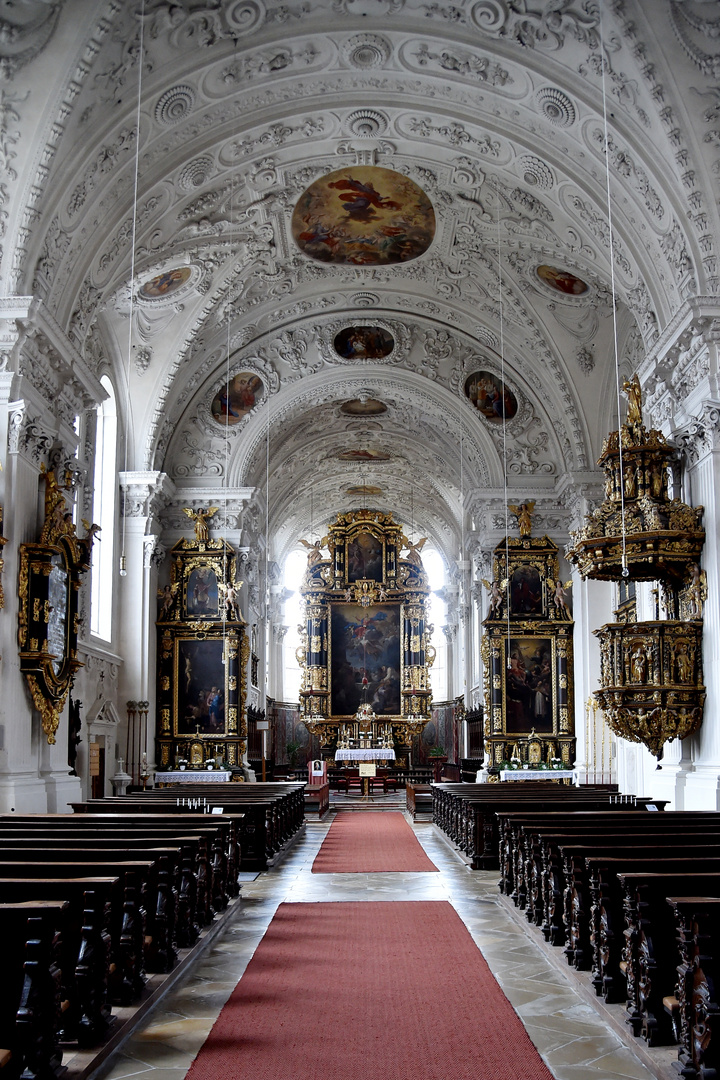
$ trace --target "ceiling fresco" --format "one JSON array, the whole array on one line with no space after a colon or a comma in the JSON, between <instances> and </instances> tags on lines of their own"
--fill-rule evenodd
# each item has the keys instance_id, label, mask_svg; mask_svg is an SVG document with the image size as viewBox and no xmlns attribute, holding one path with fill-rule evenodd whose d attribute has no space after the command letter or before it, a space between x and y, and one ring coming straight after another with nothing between
<instances>
[{"instance_id":1,"label":"ceiling fresco","mask_svg":"<svg viewBox=\"0 0 720 1080\"><path fill-rule=\"evenodd\" d=\"M595 464L608 430L617 425L615 384L658 354L679 310L719 292L717 90L706 59L714 47L679 25L680 5L630 0L599 7L575 0L556 5L465 0L450 5L414 0L329 0L120 4L96 0L64 0L22 49L0 45L12 81L0 119L0 271L8 330L0 349L1 368L28 380L70 441L76 416L102 397L101 375L113 380L124 427L128 473L153 477L162 494L156 520L172 537L186 525L179 509L201 491L240 545L267 550L278 563L319 518L350 510L357 489L379 489L372 502L401 521L412 517L450 561L491 548L504 528L504 500L535 500L539 521L563 538L602 488ZM691 338L665 365L687 401L698 347ZM43 337L29 321L13 323L15 297L33 298L33 318L47 320ZM653 409L670 391L653 382L647 399Z\"/></svg>"}]
</instances>

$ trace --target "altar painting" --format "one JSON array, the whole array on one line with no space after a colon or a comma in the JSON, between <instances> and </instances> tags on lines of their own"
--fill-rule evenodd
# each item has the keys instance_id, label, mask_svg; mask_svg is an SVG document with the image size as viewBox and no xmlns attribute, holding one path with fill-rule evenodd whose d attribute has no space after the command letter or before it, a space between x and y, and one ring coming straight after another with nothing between
<instances>
[{"instance_id":1,"label":"altar painting","mask_svg":"<svg viewBox=\"0 0 720 1080\"><path fill-rule=\"evenodd\" d=\"M208 639L181 639L175 642L176 652L176 735L225 735L225 666L223 662L223 638Z\"/></svg>"},{"instance_id":2,"label":"altar painting","mask_svg":"<svg viewBox=\"0 0 720 1080\"><path fill-rule=\"evenodd\" d=\"M318 179L302 194L295 207L292 219L292 235L299 248L311 258L326 262L356 265L382 265L409 261L423 254L433 241L436 225L434 210L428 196L411 179L396 171L373 166L355 165L336 171Z\"/></svg>"},{"instance_id":3,"label":"altar painting","mask_svg":"<svg viewBox=\"0 0 720 1080\"><path fill-rule=\"evenodd\" d=\"M367 609L358 604L342 603L331 603L331 715L336 716L352 716L361 704L367 701L377 715L400 715L401 636L400 603L378 603Z\"/></svg>"},{"instance_id":4,"label":"altar painting","mask_svg":"<svg viewBox=\"0 0 720 1080\"><path fill-rule=\"evenodd\" d=\"M543 585L538 567L528 563L521 563L513 569L510 584L511 612L512 616L530 617L544 615L543 590Z\"/></svg>"},{"instance_id":5,"label":"altar painting","mask_svg":"<svg viewBox=\"0 0 720 1080\"><path fill-rule=\"evenodd\" d=\"M509 734L529 734L532 730L541 733L553 733L554 702L553 671L554 671L553 638L529 636L505 639L504 644L510 660L505 664L505 731Z\"/></svg>"},{"instance_id":6,"label":"altar painting","mask_svg":"<svg viewBox=\"0 0 720 1080\"><path fill-rule=\"evenodd\" d=\"M217 579L215 572L210 566L199 566L191 571L188 578L186 597L186 609L188 616L196 618L218 618L219 593Z\"/></svg>"},{"instance_id":7,"label":"altar painting","mask_svg":"<svg viewBox=\"0 0 720 1080\"><path fill-rule=\"evenodd\" d=\"M383 582L383 545L371 532L361 532L347 542L347 582L354 582L365 579L377 582Z\"/></svg>"}]
</instances>

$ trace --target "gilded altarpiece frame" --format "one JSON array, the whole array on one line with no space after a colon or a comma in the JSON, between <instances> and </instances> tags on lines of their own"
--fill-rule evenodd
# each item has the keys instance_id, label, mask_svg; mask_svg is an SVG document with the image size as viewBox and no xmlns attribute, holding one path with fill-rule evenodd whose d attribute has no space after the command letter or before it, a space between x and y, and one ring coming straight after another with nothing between
<instances>
[{"instance_id":1,"label":"gilded altarpiece frame","mask_svg":"<svg viewBox=\"0 0 720 1080\"><path fill-rule=\"evenodd\" d=\"M394 744L400 754L409 754L413 736L419 734L429 719L432 699L429 672L435 653L429 641L432 630L426 619L426 603L430 590L420 554L424 541L412 543L392 515L370 510L357 510L339 515L322 541L308 544L308 564L301 590L305 603L304 633L297 655L303 674L299 705L304 721L328 754L347 738ZM357 710L368 707L374 718L365 725Z\"/></svg>"},{"instance_id":2,"label":"gilded altarpiece frame","mask_svg":"<svg viewBox=\"0 0 720 1080\"><path fill-rule=\"evenodd\" d=\"M49 744L54 744L61 715L78 669L83 666L77 655L79 624L79 596L82 574L90 568L93 543L99 527L84 521L85 537L77 537L71 506L74 498L68 473L62 486L53 471L42 471L45 487L45 518L39 541L19 545L19 602L18 633L20 669L25 676L33 703L40 714L43 731Z\"/></svg>"},{"instance_id":3,"label":"gilded altarpiece frame","mask_svg":"<svg viewBox=\"0 0 720 1080\"><path fill-rule=\"evenodd\" d=\"M564 587L559 577L558 547L547 537L535 538L527 535L503 540L495 548L493 572L497 599L484 623L482 646L485 687L485 744L491 767L496 768L514 758L530 766L559 764L569 768L575 761L575 740L573 690L573 624L568 603L569 582Z\"/></svg>"},{"instance_id":4,"label":"gilded altarpiece frame","mask_svg":"<svg viewBox=\"0 0 720 1080\"><path fill-rule=\"evenodd\" d=\"M209 760L229 766L240 766L247 748L247 723L245 709L250 646L236 597L242 583L236 581L236 552L226 540L190 540L182 539L172 548L171 583L159 592L158 645L158 681L156 735L158 767L162 770L175 768L181 763L188 769L205 769Z\"/></svg>"}]
</instances>

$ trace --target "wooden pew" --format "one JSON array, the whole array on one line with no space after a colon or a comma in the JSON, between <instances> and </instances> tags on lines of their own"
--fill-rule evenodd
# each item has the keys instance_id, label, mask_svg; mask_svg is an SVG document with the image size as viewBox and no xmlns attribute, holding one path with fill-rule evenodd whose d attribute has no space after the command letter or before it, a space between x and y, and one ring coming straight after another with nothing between
<instances>
[{"instance_id":1,"label":"wooden pew","mask_svg":"<svg viewBox=\"0 0 720 1080\"><path fill-rule=\"evenodd\" d=\"M636 1035L642 1035L650 1045L659 1045L673 1042L675 1038L671 1020L664 1007L663 1000L675 990L678 963L673 912L666 899L684 891L711 896L715 893L720 894L720 872L648 873L622 873L618 874L622 889L626 916L624 961L628 987L627 1007L631 1024Z\"/></svg>"},{"instance_id":2,"label":"wooden pew","mask_svg":"<svg viewBox=\"0 0 720 1080\"><path fill-rule=\"evenodd\" d=\"M18 1076L22 1073L31 1076L60 1077L62 1054L58 1045L58 1025L61 1008L60 986L61 974L56 962L60 952L60 937L69 907L66 901L39 901L0 905L0 933L3 943L3 978L0 982L0 1045L7 1050L8 1075Z\"/></svg>"},{"instance_id":3,"label":"wooden pew","mask_svg":"<svg viewBox=\"0 0 720 1080\"><path fill-rule=\"evenodd\" d=\"M109 876L89 876L85 878L5 878L0 881L0 903L9 904L25 901L49 900L67 902L69 908L63 924L62 947L60 951L61 997L67 1005L62 1014L58 1035L61 1041L91 1046L103 1038L112 1020L107 1001L111 934L110 930L116 907L122 912L123 897L120 878ZM89 967L86 961L80 966L80 955L102 957L103 962Z\"/></svg>"},{"instance_id":4,"label":"wooden pew","mask_svg":"<svg viewBox=\"0 0 720 1080\"><path fill-rule=\"evenodd\" d=\"M407 809L414 820L432 820L432 815L433 797L431 785L427 785L415 784L408 781L405 788L406 792L406 803Z\"/></svg>"},{"instance_id":5,"label":"wooden pew","mask_svg":"<svg viewBox=\"0 0 720 1080\"><path fill-rule=\"evenodd\" d=\"M684 897L674 896L667 898L675 919L678 960L675 996L664 1003L666 1012L670 1014L680 1047L678 1056L680 1074L688 1080L698 1080L720 1074L720 1042L718 989L720 985L720 897Z\"/></svg>"}]
</instances>

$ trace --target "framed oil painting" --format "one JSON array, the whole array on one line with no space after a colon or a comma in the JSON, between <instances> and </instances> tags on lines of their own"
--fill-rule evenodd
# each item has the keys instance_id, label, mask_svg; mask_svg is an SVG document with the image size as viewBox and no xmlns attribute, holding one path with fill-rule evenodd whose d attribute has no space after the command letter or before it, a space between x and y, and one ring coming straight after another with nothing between
<instances>
[{"instance_id":1,"label":"framed oil painting","mask_svg":"<svg viewBox=\"0 0 720 1080\"><path fill-rule=\"evenodd\" d=\"M346 557L347 579L349 583L365 579L379 582L383 582L383 543L369 531L363 531L347 541L347 553Z\"/></svg>"},{"instance_id":2,"label":"framed oil painting","mask_svg":"<svg viewBox=\"0 0 720 1080\"><path fill-rule=\"evenodd\" d=\"M500 379L488 371L477 371L469 376L465 384L465 393L469 400L485 419L494 423L501 423L505 420L512 420L518 412L518 404L516 398Z\"/></svg>"},{"instance_id":3,"label":"framed oil painting","mask_svg":"<svg viewBox=\"0 0 720 1080\"><path fill-rule=\"evenodd\" d=\"M554 677L555 665L553 637L519 636L503 640L503 645L506 653L505 672L505 730L507 734L528 734L533 730L540 734L551 734L554 729L555 704L554 699Z\"/></svg>"},{"instance_id":4,"label":"framed oil painting","mask_svg":"<svg viewBox=\"0 0 720 1080\"><path fill-rule=\"evenodd\" d=\"M536 274L541 281L556 291L571 296L579 296L585 294L589 288L588 284L569 272L543 263L536 268Z\"/></svg>"},{"instance_id":5,"label":"framed oil painting","mask_svg":"<svg viewBox=\"0 0 720 1080\"><path fill-rule=\"evenodd\" d=\"M337 353L345 359L373 360L382 359L390 355L395 346L394 338L388 331L379 326L352 326L344 329L336 335L333 345Z\"/></svg>"},{"instance_id":6,"label":"framed oil painting","mask_svg":"<svg viewBox=\"0 0 720 1080\"><path fill-rule=\"evenodd\" d=\"M433 242L436 226L435 215L431 202L423 190L408 177L396 171L375 166L357 165L344 168L319 178L305 190L296 204L292 218L292 235L300 250L311 258L325 262L355 265L383 265L406 262L421 256Z\"/></svg>"},{"instance_id":7,"label":"framed oil painting","mask_svg":"<svg viewBox=\"0 0 720 1080\"><path fill-rule=\"evenodd\" d=\"M545 595L546 591L538 567L531 562L519 562L513 567L510 579L510 595L511 615L517 617L541 617L546 614Z\"/></svg>"},{"instance_id":8,"label":"framed oil painting","mask_svg":"<svg viewBox=\"0 0 720 1080\"><path fill-rule=\"evenodd\" d=\"M157 300L179 290L189 279L191 275L191 268L186 266L166 271L156 276L142 285L140 292L144 298Z\"/></svg>"},{"instance_id":9,"label":"framed oil painting","mask_svg":"<svg viewBox=\"0 0 720 1080\"><path fill-rule=\"evenodd\" d=\"M175 686L176 690L175 721L175 736L226 735L226 704L227 698L226 667L223 663L223 637L201 639L188 637L175 640Z\"/></svg>"},{"instance_id":10,"label":"framed oil painting","mask_svg":"<svg viewBox=\"0 0 720 1080\"><path fill-rule=\"evenodd\" d=\"M217 576L214 568L209 565L199 565L191 570L187 578L186 595L186 611L189 618L202 619L217 619L219 612L219 593Z\"/></svg>"},{"instance_id":11,"label":"framed oil painting","mask_svg":"<svg viewBox=\"0 0 720 1080\"><path fill-rule=\"evenodd\" d=\"M255 374L248 372L241 372L232 377L222 388L211 403L211 411L213 419L224 426L232 426L238 423L252 410L262 397L264 387L261 379Z\"/></svg>"},{"instance_id":12,"label":"framed oil painting","mask_svg":"<svg viewBox=\"0 0 720 1080\"><path fill-rule=\"evenodd\" d=\"M401 667L401 603L378 603L369 608L350 603L332 603L330 607L331 637L330 672L330 694L331 716L353 716L361 704L367 701L377 715L400 715Z\"/></svg>"}]
</instances>

